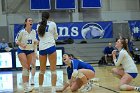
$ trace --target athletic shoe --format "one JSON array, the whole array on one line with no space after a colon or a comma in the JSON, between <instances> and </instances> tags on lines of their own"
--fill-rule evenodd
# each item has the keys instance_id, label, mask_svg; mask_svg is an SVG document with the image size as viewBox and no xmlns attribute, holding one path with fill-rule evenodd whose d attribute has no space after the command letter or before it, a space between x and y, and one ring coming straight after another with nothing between
<instances>
[{"instance_id":1,"label":"athletic shoe","mask_svg":"<svg viewBox=\"0 0 140 93\"><path fill-rule=\"evenodd\" d=\"M27 87L25 88L24 89L24 93L32 92L33 91L33 87L29 87L31 88Z\"/></svg>"},{"instance_id":2,"label":"athletic shoe","mask_svg":"<svg viewBox=\"0 0 140 93\"><path fill-rule=\"evenodd\" d=\"M139 92L140 92L140 87L136 87L135 90Z\"/></svg>"},{"instance_id":3,"label":"athletic shoe","mask_svg":"<svg viewBox=\"0 0 140 93\"><path fill-rule=\"evenodd\" d=\"M81 89L81 92L85 93L91 91L93 86L92 85L88 83L88 84L84 86L85 87Z\"/></svg>"},{"instance_id":4,"label":"athletic shoe","mask_svg":"<svg viewBox=\"0 0 140 93\"><path fill-rule=\"evenodd\" d=\"M25 83L23 84L24 90L25 93L30 92L32 92L33 88L34 87L29 87L28 83Z\"/></svg>"}]
</instances>

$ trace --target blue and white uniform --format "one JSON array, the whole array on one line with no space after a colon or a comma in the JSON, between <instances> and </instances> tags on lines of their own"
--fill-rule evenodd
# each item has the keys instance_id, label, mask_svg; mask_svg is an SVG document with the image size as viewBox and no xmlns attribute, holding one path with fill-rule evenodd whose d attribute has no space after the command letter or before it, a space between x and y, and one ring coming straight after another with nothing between
<instances>
[{"instance_id":1,"label":"blue and white uniform","mask_svg":"<svg viewBox=\"0 0 140 93\"><path fill-rule=\"evenodd\" d=\"M124 72L128 73L129 74L134 78L137 76L138 71L136 66L132 58L125 49L121 49L121 51L120 51L118 56L117 59L114 59L114 62L116 66L118 66L122 65L123 69L124 67ZM135 76L134 77L130 74L135 74Z\"/></svg>"},{"instance_id":2,"label":"blue and white uniform","mask_svg":"<svg viewBox=\"0 0 140 93\"><path fill-rule=\"evenodd\" d=\"M71 79L72 74L74 70L83 69L88 69L93 71L94 72L95 72L94 68L89 64L77 59L73 59L71 62L71 67L67 67L68 80L69 79Z\"/></svg>"},{"instance_id":3,"label":"blue and white uniform","mask_svg":"<svg viewBox=\"0 0 140 93\"><path fill-rule=\"evenodd\" d=\"M23 48L19 46L18 53L22 53L29 54L33 52L34 50L34 42L37 41L36 36L36 31L32 29L30 33L28 33L25 29L21 29L23 30L20 30L16 37L15 42L19 42L25 44L26 46L26 48Z\"/></svg>"},{"instance_id":4,"label":"blue and white uniform","mask_svg":"<svg viewBox=\"0 0 140 93\"><path fill-rule=\"evenodd\" d=\"M59 39L58 38L57 28L56 23L51 21L47 21L46 30L46 31L43 37L40 37L39 35L39 41L40 39L39 44L39 54L41 55L45 55L50 54L56 51L55 44L56 46L55 40ZM40 25L39 23L37 26L37 31Z\"/></svg>"}]
</instances>

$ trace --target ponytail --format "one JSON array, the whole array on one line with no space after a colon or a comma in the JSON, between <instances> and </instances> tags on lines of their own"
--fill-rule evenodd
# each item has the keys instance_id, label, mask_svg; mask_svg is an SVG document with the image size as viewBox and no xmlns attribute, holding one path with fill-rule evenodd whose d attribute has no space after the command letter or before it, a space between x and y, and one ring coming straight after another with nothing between
<instances>
[{"instance_id":1,"label":"ponytail","mask_svg":"<svg viewBox=\"0 0 140 93\"><path fill-rule=\"evenodd\" d=\"M38 33L40 37L43 37L46 31L46 29L47 21L49 17L50 16L48 12L43 12L42 15L42 20L38 29Z\"/></svg>"},{"instance_id":2,"label":"ponytail","mask_svg":"<svg viewBox=\"0 0 140 93\"><path fill-rule=\"evenodd\" d=\"M39 27L38 29L38 33L40 37L43 37L45 33L46 29L45 31L47 23L47 19L43 17Z\"/></svg>"}]
</instances>

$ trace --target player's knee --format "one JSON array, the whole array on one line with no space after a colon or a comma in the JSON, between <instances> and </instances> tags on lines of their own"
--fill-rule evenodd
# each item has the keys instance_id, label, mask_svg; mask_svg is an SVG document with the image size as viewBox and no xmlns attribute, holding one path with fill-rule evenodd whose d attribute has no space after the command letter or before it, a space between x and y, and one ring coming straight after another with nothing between
<instances>
[{"instance_id":1,"label":"player's knee","mask_svg":"<svg viewBox=\"0 0 140 93\"><path fill-rule=\"evenodd\" d=\"M56 75L56 71L51 71L52 76L53 75Z\"/></svg>"},{"instance_id":2,"label":"player's knee","mask_svg":"<svg viewBox=\"0 0 140 93\"><path fill-rule=\"evenodd\" d=\"M85 76L81 71L77 71L77 70L73 72L72 75L73 77L77 78L81 78Z\"/></svg>"},{"instance_id":3,"label":"player's knee","mask_svg":"<svg viewBox=\"0 0 140 93\"><path fill-rule=\"evenodd\" d=\"M45 71L39 71L41 72L38 74L43 75L45 74Z\"/></svg>"},{"instance_id":4,"label":"player's knee","mask_svg":"<svg viewBox=\"0 0 140 93\"><path fill-rule=\"evenodd\" d=\"M23 76L29 76L29 70L25 68L23 68L22 73Z\"/></svg>"},{"instance_id":5,"label":"player's knee","mask_svg":"<svg viewBox=\"0 0 140 93\"><path fill-rule=\"evenodd\" d=\"M120 85L120 90L125 91L127 90L127 85L125 83L124 85Z\"/></svg>"}]
</instances>

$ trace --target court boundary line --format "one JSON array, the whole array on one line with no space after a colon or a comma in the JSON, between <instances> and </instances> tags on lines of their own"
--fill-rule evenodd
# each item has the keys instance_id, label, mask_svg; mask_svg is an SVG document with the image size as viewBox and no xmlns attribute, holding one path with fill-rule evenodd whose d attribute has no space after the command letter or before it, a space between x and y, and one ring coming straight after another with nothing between
<instances>
[{"instance_id":1,"label":"court boundary line","mask_svg":"<svg viewBox=\"0 0 140 93\"><path fill-rule=\"evenodd\" d=\"M117 91L106 87L100 85L95 83L92 83L97 86L111 91L117 93L121 93Z\"/></svg>"}]
</instances>

